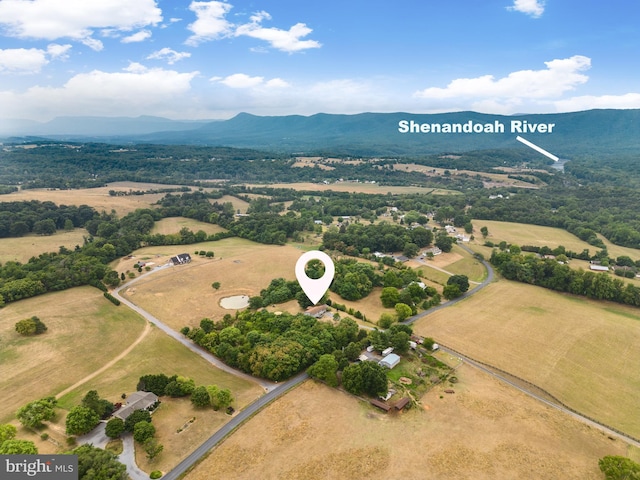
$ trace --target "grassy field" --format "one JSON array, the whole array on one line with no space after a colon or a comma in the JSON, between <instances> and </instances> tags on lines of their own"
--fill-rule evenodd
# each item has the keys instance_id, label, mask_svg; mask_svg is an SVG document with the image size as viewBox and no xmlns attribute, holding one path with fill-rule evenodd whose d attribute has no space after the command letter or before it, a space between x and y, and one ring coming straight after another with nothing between
<instances>
[{"instance_id":1,"label":"grassy field","mask_svg":"<svg viewBox=\"0 0 640 480\"><path fill-rule=\"evenodd\" d=\"M290 280L295 279L294 269L296 261L303 252L291 246L278 246L257 244L247 240L236 238L230 238L215 242L197 244L194 248L215 251L215 259L209 259L192 256L194 260L190 264L171 268L148 277L121 292L130 299L177 330L186 325L192 326L197 325L202 318L220 319L223 315L235 311L222 308L219 303L222 298L237 295L259 295L260 291L268 286L272 279L280 277ZM161 264L168 254L181 253L174 249L186 247L150 247L136 251L136 258L153 258L156 263ZM221 283L220 289L214 290L211 285L216 281Z\"/></svg>"},{"instance_id":2,"label":"grassy field","mask_svg":"<svg viewBox=\"0 0 640 480\"><path fill-rule=\"evenodd\" d=\"M567 249L579 253L587 247L592 255L599 249L581 240L577 237L562 229L516 223L481 220L473 220L478 243L485 243L478 231L484 226L487 226L490 235L486 238L496 244L502 241L519 245L547 246L553 249L561 245ZM640 260L640 250L615 245L601 237L606 246L610 256L614 257L626 255L635 260Z\"/></svg>"},{"instance_id":3,"label":"grassy field","mask_svg":"<svg viewBox=\"0 0 640 480\"><path fill-rule=\"evenodd\" d=\"M231 203L233 207L236 212L239 210L242 214L246 213L248 208L249 204L248 202L237 197L229 195L225 195L219 199L211 200L212 203L217 202L218 204Z\"/></svg>"},{"instance_id":4,"label":"grassy field","mask_svg":"<svg viewBox=\"0 0 640 480\"><path fill-rule=\"evenodd\" d=\"M213 471L220 478L248 479L263 478L294 479L369 479L373 478L438 479L552 479L581 480L602 478L597 465L598 459L607 454L625 455L626 449L624 442L609 440L605 435L537 402L470 367L462 366L458 372L459 381L454 395L443 394L441 386L422 397L421 406L400 414L383 414L367 404L334 389L309 381L267 407L239 429L186 476L186 480L210 480Z\"/></svg>"},{"instance_id":5,"label":"grassy field","mask_svg":"<svg viewBox=\"0 0 640 480\"><path fill-rule=\"evenodd\" d=\"M561 294L538 287L502 280L488 286L482 293L441 311L436 312L417 322L414 328L417 333L431 337L443 344L530 381L547 390L570 406L585 414L640 438L640 417L637 413L637 401L640 387L640 310L611 303L597 302Z\"/></svg>"},{"instance_id":6,"label":"grassy field","mask_svg":"<svg viewBox=\"0 0 640 480\"><path fill-rule=\"evenodd\" d=\"M168 217L155 222L151 234L161 234L165 235L170 234L177 234L183 228L187 228L194 232L201 230L210 235L221 232L226 231L225 229L217 225L183 217Z\"/></svg>"},{"instance_id":7,"label":"grassy field","mask_svg":"<svg viewBox=\"0 0 640 480\"><path fill-rule=\"evenodd\" d=\"M329 184L319 184L307 182L301 182L297 183L293 183L271 184L270 187L275 188L288 188L296 190L319 192L328 191L361 193L372 194L413 194L417 193L422 194L437 194L441 195L452 194L460 194L460 192L452 190L439 189L409 186L393 186L355 182L341 182ZM245 186L254 187L259 187L263 185L248 184Z\"/></svg>"},{"instance_id":8,"label":"grassy field","mask_svg":"<svg viewBox=\"0 0 640 480\"><path fill-rule=\"evenodd\" d=\"M12 419L17 409L30 401L56 394L99 368L107 361L118 355L140 335L145 324L143 319L128 309L115 306L102 297L102 292L92 287L81 287L65 291L47 294L9 304L3 308L0 320L0 389L3 393L3 400L0 404L0 423ZM36 315L49 327L46 333L33 337L22 337L14 331L15 322Z\"/></svg>"},{"instance_id":9,"label":"grassy field","mask_svg":"<svg viewBox=\"0 0 640 480\"><path fill-rule=\"evenodd\" d=\"M175 187L175 185L168 185L147 183L125 182L114 182L104 187L68 190L30 189L0 196L0 202L36 200L43 201L51 201L59 205L80 205L85 204L94 208L99 212L103 211L110 212L113 208L121 217L139 208L148 208L167 194L157 194L114 196L110 196L108 192L112 190L124 192L140 190L160 189Z\"/></svg>"},{"instance_id":10,"label":"grassy field","mask_svg":"<svg viewBox=\"0 0 640 480\"><path fill-rule=\"evenodd\" d=\"M89 235L85 229L78 228L71 231L59 231L54 235L31 235L20 237L0 238L0 263L5 263L8 261L17 261L25 264L30 258L48 252L58 252L61 245L73 251L76 245L82 246L84 242L84 237Z\"/></svg>"}]
</instances>

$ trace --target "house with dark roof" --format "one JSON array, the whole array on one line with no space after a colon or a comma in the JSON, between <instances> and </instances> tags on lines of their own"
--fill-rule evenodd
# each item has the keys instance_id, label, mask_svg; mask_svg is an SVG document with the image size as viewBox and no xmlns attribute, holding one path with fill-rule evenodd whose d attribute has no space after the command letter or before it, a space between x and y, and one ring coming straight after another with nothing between
<instances>
[{"instance_id":1,"label":"house with dark roof","mask_svg":"<svg viewBox=\"0 0 640 480\"><path fill-rule=\"evenodd\" d=\"M158 402L158 396L151 392L137 391L127 397L126 405L122 407L113 414L114 417L122 419L124 422L135 410L147 410Z\"/></svg>"},{"instance_id":2,"label":"house with dark roof","mask_svg":"<svg viewBox=\"0 0 640 480\"><path fill-rule=\"evenodd\" d=\"M173 257L169 260L169 264L173 266L178 265L187 264L191 262L191 258L190 254L186 253L182 253L184 254L180 254Z\"/></svg>"}]
</instances>

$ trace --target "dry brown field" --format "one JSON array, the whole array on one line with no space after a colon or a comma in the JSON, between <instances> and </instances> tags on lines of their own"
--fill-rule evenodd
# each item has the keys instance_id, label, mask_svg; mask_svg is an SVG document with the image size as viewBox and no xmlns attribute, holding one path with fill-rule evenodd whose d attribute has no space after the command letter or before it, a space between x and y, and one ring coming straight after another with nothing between
<instances>
[{"instance_id":1,"label":"dry brown field","mask_svg":"<svg viewBox=\"0 0 640 480\"><path fill-rule=\"evenodd\" d=\"M503 222L484 220L473 220L477 243L485 243L478 231L484 226L487 226L490 235L486 238L496 244L502 241L519 245L547 246L553 249L561 245L567 249L579 253L586 248L593 254L599 249L581 240L577 237L562 229L508 222ZM626 247L617 246L600 236L606 246L611 257L626 255L635 260L640 260L640 250Z\"/></svg>"},{"instance_id":2,"label":"dry brown field","mask_svg":"<svg viewBox=\"0 0 640 480\"><path fill-rule=\"evenodd\" d=\"M229 296L242 295L254 296L269 285L272 279L280 277L290 280L295 280L294 267L302 251L289 245L283 246L264 245L237 238L231 238L216 242L202 243L190 247L202 250L213 250L216 258L208 259L192 255L193 260L189 265L176 266L154 274L132 285L130 289L122 289L122 294L172 327L177 330L186 325L193 326L198 324L202 318L219 319L227 313L233 314L235 310L223 309L219 303L221 299ZM135 252L136 259L151 258L157 264L162 264L170 256L182 252L186 247L148 247ZM121 262L117 269L122 271L127 262L135 262L135 259ZM220 289L214 290L211 285L216 281L221 283Z\"/></svg>"},{"instance_id":3,"label":"dry brown field","mask_svg":"<svg viewBox=\"0 0 640 480\"><path fill-rule=\"evenodd\" d=\"M17 261L25 264L30 258L46 252L58 252L61 245L73 251L76 245L82 246L84 242L84 238L89 236L88 232L84 229L79 228L72 231L59 231L53 235L29 235L22 237L13 237L0 239L0 263L4 263L8 261Z\"/></svg>"},{"instance_id":4,"label":"dry brown field","mask_svg":"<svg viewBox=\"0 0 640 480\"><path fill-rule=\"evenodd\" d=\"M210 235L225 231L227 230L215 224L212 224L184 217L168 217L155 222L151 234L161 234L165 235L172 234L177 234L183 228L187 228L194 232L201 230Z\"/></svg>"},{"instance_id":5,"label":"dry brown field","mask_svg":"<svg viewBox=\"0 0 640 480\"><path fill-rule=\"evenodd\" d=\"M297 190L317 192L329 191L374 194L385 194L389 193L394 194L438 194L442 195L451 194L459 194L460 192L452 190L439 189L411 186L392 186L355 182L345 182L347 181L328 184L319 184L307 182L271 184L269 186L273 188L288 188ZM245 185L249 187L259 187L264 185L249 184Z\"/></svg>"},{"instance_id":6,"label":"dry brown field","mask_svg":"<svg viewBox=\"0 0 640 480\"><path fill-rule=\"evenodd\" d=\"M133 343L143 330L145 323L143 319L129 309L115 306L105 299L100 291L91 287L80 287L64 291L46 294L9 304L3 308L0 320L0 389L3 393L3 400L0 404L0 423L11 419L19 407L33 400L58 393L99 368L110 359L115 357ZM32 337L22 337L14 331L15 322L35 315L39 317L49 329L43 334Z\"/></svg>"},{"instance_id":7,"label":"dry brown field","mask_svg":"<svg viewBox=\"0 0 640 480\"><path fill-rule=\"evenodd\" d=\"M640 437L640 416L636 413L640 384L640 310L611 303L593 301L560 293L529 285L501 280L490 285L479 294L441 311L436 312L416 322L414 329L417 333L430 337L465 354L527 380L545 389L571 407L587 415L636 437Z\"/></svg>"},{"instance_id":8,"label":"dry brown field","mask_svg":"<svg viewBox=\"0 0 640 480\"><path fill-rule=\"evenodd\" d=\"M95 208L98 212L115 210L119 216L123 216L139 208L148 208L166 195L165 193L157 194L114 196L109 196L109 190L126 192L133 190L143 190L169 188L180 186L147 183L125 182L114 182L104 187L68 190L28 189L5 195L0 195L0 202L36 200L43 201L51 201L58 205L80 205L85 204Z\"/></svg>"},{"instance_id":9,"label":"dry brown field","mask_svg":"<svg viewBox=\"0 0 640 480\"><path fill-rule=\"evenodd\" d=\"M366 479L377 478L489 480L506 479L566 479L585 480L602 478L596 462L604 455L625 455L628 449L622 441L608 439L606 435L536 401L467 365L457 370L460 381L455 387L455 394L445 394L440 386L423 396L420 406L399 414L385 414L345 393L308 381L267 407L241 427L186 476L186 480L208 480L212 478L255 479Z\"/></svg>"},{"instance_id":10,"label":"dry brown field","mask_svg":"<svg viewBox=\"0 0 640 480\"><path fill-rule=\"evenodd\" d=\"M453 170L449 169L439 168L416 164L393 164L394 170L409 172L420 172L428 176L442 176L446 170L448 170L452 176L464 174L472 177L481 176L486 188L510 186L514 187L536 189L540 186L508 177L508 174L492 173L481 172L466 170ZM528 177L532 179L536 177L521 173L520 175L524 177Z\"/></svg>"},{"instance_id":11,"label":"dry brown field","mask_svg":"<svg viewBox=\"0 0 640 480\"><path fill-rule=\"evenodd\" d=\"M230 203L233 205L234 211L240 210L240 213L246 213L247 209L248 209L249 203L241 199L234 196L229 195L225 195L219 199L212 199L211 202L213 203L217 202L219 204Z\"/></svg>"}]
</instances>

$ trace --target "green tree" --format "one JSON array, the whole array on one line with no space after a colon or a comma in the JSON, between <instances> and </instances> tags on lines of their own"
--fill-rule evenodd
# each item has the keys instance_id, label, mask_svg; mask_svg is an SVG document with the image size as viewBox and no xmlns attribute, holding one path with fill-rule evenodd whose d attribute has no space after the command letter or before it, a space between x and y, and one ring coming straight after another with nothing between
<instances>
[{"instance_id":1,"label":"green tree","mask_svg":"<svg viewBox=\"0 0 640 480\"><path fill-rule=\"evenodd\" d=\"M469 288L469 280L467 276L459 274L457 275L453 275L447 280L447 285L454 285L454 284L458 286L461 293L467 292Z\"/></svg>"},{"instance_id":2,"label":"green tree","mask_svg":"<svg viewBox=\"0 0 640 480\"><path fill-rule=\"evenodd\" d=\"M378 326L383 329L387 329L396 321L395 317L391 314L387 312L385 312L380 315L380 317L378 321Z\"/></svg>"},{"instance_id":3,"label":"green tree","mask_svg":"<svg viewBox=\"0 0 640 480\"><path fill-rule=\"evenodd\" d=\"M358 395L362 393L375 397L387 394L388 388L388 382L385 368L372 361L366 361L347 366L343 371L342 381L345 389L351 393Z\"/></svg>"},{"instance_id":4,"label":"green tree","mask_svg":"<svg viewBox=\"0 0 640 480\"><path fill-rule=\"evenodd\" d=\"M78 476L79 480L128 480L128 475L126 471L126 466L118 461L116 457L111 452L101 449L90 444L86 444L74 449L71 453L78 455Z\"/></svg>"},{"instance_id":5,"label":"green tree","mask_svg":"<svg viewBox=\"0 0 640 480\"><path fill-rule=\"evenodd\" d=\"M82 400L81 403L82 406L87 407L91 409L101 418L105 418L113 412L114 407L113 403L101 398L96 390L90 390L85 396Z\"/></svg>"},{"instance_id":6,"label":"green tree","mask_svg":"<svg viewBox=\"0 0 640 480\"><path fill-rule=\"evenodd\" d=\"M397 319L399 323L400 322L411 316L413 312L410 306L403 303L397 303L395 306L395 310L397 315Z\"/></svg>"},{"instance_id":7,"label":"green tree","mask_svg":"<svg viewBox=\"0 0 640 480\"><path fill-rule=\"evenodd\" d=\"M381 301L383 306L387 308L393 308L399 301L399 292L397 288L393 287L384 287L381 292Z\"/></svg>"},{"instance_id":8,"label":"green tree","mask_svg":"<svg viewBox=\"0 0 640 480\"><path fill-rule=\"evenodd\" d=\"M151 423L151 415L149 411L140 409L133 412L126 418L125 423L125 431L129 432L133 432L136 424L143 421Z\"/></svg>"},{"instance_id":9,"label":"green tree","mask_svg":"<svg viewBox=\"0 0 640 480\"><path fill-rule=\"evenodd\" d=\"M0 446L4 441L13 439L17 433L17 430L15 426L11 424L1 424L0 427Z\"/></svg>"},{"instance_id":10,"label":"green tree","mask_svg":"<svg viewBox=\"0 0 640 480\"><path fill-rule=\"evenodd\" d=\"M447 232L439 232L436 236L435 245L443 252L447 253L451 251L454 243L454 240L445 233Z\"/></svg>"},{"instance_id":11,"label":"green tree","mask_svg":"<svg viewBox=\"0 0 640 480\"><path fill-rule=\"evenodd\" d=\"M394 352L398 354L402 354L407 352L409 348L410 335L403 331L399 331L390 335L391 346L394 348Z\"/></svg>"},{"instance_id":12,"label":"green tree","mask_svg":"<svg viewBox=\"0 0 640 480\"><path fill-rule=\"evenodd\" d=\"M215 288L213 289L218 290L221 286L220 282L216 282L218 281L212 283L212 288Z\"/></svg>"},{"instance_id":13,"label":"green tree","mask_svg":"<svg viewBox=\"0 0 640 480\"><path fill-rule=\"evenodd\" d=\"M26 427L37 428L41 426L43 421L48 421L53 419L55 415L55 411L54 409L57 404L57 400L53 397L47 397L45 398L31 402L19 409L16 414L17 419Z\"/></svg>"},{"instance_id":14,"label":"green tree","mask_svg":"<svg viewBox=\"0 0 640 480\"><path fill-rule=\"evenodd\" d=\"M123 420L119 418L112 418L106 423L105 430L105 434L110 438L114 439L119 437L125 430L125 424Z\"/></svg>"},{"instance_id":15,"label":"green tree","mask_svg":"<svg viewBox=\"0 0 640 480\"><path fill-rule=\"evenodd\" d=\"M5 455L9 455L38 454L38 450L34 443L34 442L25 440L9 439L0 444L0 454Z\"/></svg>"},{"instance_id":16,"label":"green tree","mask_svg":"<svg viewBox=\"0 0 640 480\"><path fill-rule=\"evenodd\" d=\"M25 336L29 336L44 333L47 329L46 325L36 316L31 316L33 317L21 320L15 324L15 330L20 334Z\"/></svg>"},{"instance_id":17,"label":"green tree","mask_svg":"<svg viewBox=\"0 0 640 480\"><path fill-rule=\"evenodd\" d=\"M154 436L156 431L154 425L149 422L145 421L141 421L134 424L133 437L136 442L143 443L148 439Z\"/></svg>"},{"instance_id":18,"label":"green tree","mask_svg":"<svg viewBox=\"0 0 640 480\"><path fill-rule=\"evenodd\" d=\"M447 300L451 300L460 297L462 294L458 285L456 284L449 284L451 285L446 285L443 289L443 295Z\"/></svg>"},{"instance_id":19,"label":"green tree","mask_svg":"<svg viewBox=\"0 0 640 480\"><path fill-rule=\"evenodd\" d=\"M233 401L233 397L229 389L224 389L218 388L214 395L212 397L210 396L212 406L214 410L226 409L227 407L231 405Z\"/></svg>"},{"instance_id":20,"label":"green tree","mask_svg":"<svg viewBox=\"0 0 640 480\"><path fill-rule=\"evenodd\" d=\"M336 373L338 369L338 363L334 356L330 354L322 354L317 362L308 368L307 373L312 377L325 382L332 387L336 387L338 382Z\"/></svg>"},{"instance_id":21,"label":"green tree","mask_svg":"<svg viewBox=\"0 0 640 480\"><path fill-rule=\"evenodd\" d=\"M605 456L599 460L598 464L600 469L605 475L606 480L636 480L640 479L640 464L637 463L628 458L621 456Z\"/></svg>"},{"instance_id":22,"label":"green tree","mask_svg":"<svg viewBox=\"0 0 640 480\"><path fill-rule=\"evenodd\" d=\"M66 433L69 435L82 435L88 433L96 427L100 421L100 418L96 412L90 408L83 406L76 406L71 408L71 409L67 415L65 423L66 429Z\"/></svg>"},{"instance_id":23,"label":"green tree","mask_svg":"<svg viewBox=\"0 0 640 480\"><path fill-rule=\"evenodd\" d=\"M202 408L211 406L209 394L205 386L199 386L194 389L191 395L190 399L192 403L195 407Z\"/></svg>"},{"instance_id":24,"label":"green tree","mask_svg":"<svg viewBox=\"0 0 640 480\"><path fill-rule=\"evenodd\" d=\"M405 244L403 250L404 255L410 258L416 257L419 251L419 248L417 244L410 242L406 243Z\"/></svg>"},{"instance_id":25,"label":"green tree","mask_svg":"<svg viewBox=\"0 0 640 480\"><path fill-rule=\"evenodd\" d=\"M40 235L52 235L56 233L56 225L54 219L46 219L37 221L33 225L33 232Z\"/></svg>"},{"instance_id":26,"label":"green tree","mask_svg":"<svg viewBox=\"0 0 640 480\"><path fill-rule=\"evenodd\" d=\"M163 450L163 445L159 443L156 438L151 437L146 440L143 444L144 449L147 457L150 461L156 458Z\"/></svg>"},{"instance_id":27,"label":"green tree","mask_svg":"<svg viewBox=\"0 0 640 480\"><path fill-rule=\"evenodd\" d=\"M484 239L485 238L489 235L489 233L488 228L486 226L482 226L484 227L481 227L480 231Z\"/></svg>"}]
</instances>

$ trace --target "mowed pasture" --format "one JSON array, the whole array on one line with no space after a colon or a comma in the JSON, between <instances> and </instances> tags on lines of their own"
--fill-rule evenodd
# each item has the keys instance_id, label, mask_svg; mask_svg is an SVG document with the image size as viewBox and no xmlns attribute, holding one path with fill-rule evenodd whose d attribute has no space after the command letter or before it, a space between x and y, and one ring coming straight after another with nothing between
<instances>
[{"instance_id":1,"label":"mowed pasture","mask_svg":"<svg viewBox=\"0 0 640 480\"><path fill-rule=\"evenodd\" d=\"M53 235L38 235L32 234L21 237L0 238L0 263L4 264L9 261L14 261L25 263L31 258L47 252L58 252L60 247L63 246L71 250L84 244L84 238L89 236L88 232L82 228L78 228L71 231L59 231Z\"/></svg>"},{"instance_id":2,"label":"mowed pasture","mask_svg":"<svg viewBox=\"0 0 640 480\"><path fill-rule=\"evenodd\" d=\"M182 228L186 228L194 232L201 230L210 235L225 231L225 229L215 224L212 224L184 217L167 217L155 222L151 233L167 235L179 233Z\"/></svg>"},{"instance_id":3,"label":"mowed pasture","mask_svg":"<svg viewBox=\"0 0 640 480\"><path fill-rule=\"evenodd\" d=\"M181 187L177 185L168 185L148 183L126 182L114 182L103 187L67 190L33 189L22 190L10 194L0 195L0 202L25 201L33 200L53 202L58 205L87 205L95 208L98 212L115 210L119 216L123 216L140 208L149 208L166 195L165 193L137 195L110 196L108 191L113 190L120 192L140 191Z\"/></svg>"},{"instance_id":4,"label":"mowed pasture","mask_svg":"<svg viewBox=\"0 0 640 480\"><path fill-rule=\"evenodd\" d=\"M117 307L104 298L100 290L90 287L80 287L64 291L46 294L9 304L3 308L0 318L0 389L3 393L3 400L0 404L0 423L11 420L20 406L46 396L55 395L98 369L132 344L144 329L145 321L139 316L125 307ZM15 322L37 315L49 329L43 334L31 337L24 337L15 332Z\"/></svg>"},{"instance_id":5,"label":"mowed pasture","mask_svg":"<svg viewBox=\"0 0 640 480\"><path fill-rule=\"evenodd\" d=\"M276 188L293 189L299 191L321 192L328 191L356 193L375 194L431 194L438 194L442 195L453 194L461 194L458 191L414 186L396 186L346 181L327 184L323 184L307 182L288 183L270 184L269 187ZM247 187L262 187L265 185L253 184L246 184Z\"/></svg>"},{"instance_id":6,"label":"mowed pasture","mask_svg":"<svg viewBox=\"0 0 640 480\"><path fill-rule=\"evenodd\" d=\"M503 280L490 285L479 294L450 307L427 316L414 324L414 330L421 335L432 337L438 342L531 382L546 390L574 409L636 437L640 437L640 417L637 410L640 385L640 310L611 303L598 302L555 292L539 287Z\"/></svg>"},{"instance_id":7,"label":"mowed pasture","mask_svg":"<svg viewBox=\"0 0 640 480\"><path fill-rule=\"evenodd\" d=\"M476 242L485 243L478 231L484 226L488 227L489 235L486 240L492 241L496 244L502 241L519 245L547 246L553 249L561 245L567 249L579 253L588 248L592 255L599 249L581 240L567 231L557 228L515 223L484 220L473 220ZM600 236L606 246L610 256L614 258L618 256L626 255L635 260L640 260L640 250L631 248L614 245L603 237Z\"/></svg>"},{"instance_id":8,"label":"mowed pasture","mask_svg":"<svg viewBox=\"0 0 640 480\"><path fill-rule=\"evenodd\" d=\"M136 258L154 258L158 255L163 255L156 260L159 265L169 252L174 255L191 248L214 251L215 257L211 259L199 257L192 254L193 261L189 264L172 267L144 278L121 291L123 295L178 331L184 325L195 326L205 317L218 320L228 313L232 314L236 311L220 307L220 300L226 297L238 295L256 296L269 285L272 279L281 277L291 281L295 279L295 264L303 251L289 245L281 246L265 245L238 238L230 238L215 242L206 242L187 247L148 247L135 252ZM221 282L218 290L211 287L213 282Z\"/></svg>"},{"instance_id":9,"label":"mowed pasture","mask_svg":"<svg viewBox=\"0 0 640 480\"><path fill-rule=\"evenodd\" d=\"M462 366L456 373L461 382L455 385L455 395L443 394L444 387L437 387L422 397L420 406L399 414L383 414L370 405L342 392L311 381L306 382L264 409L235 432L186 475L186 480L207 480L212 477L242 479L268 478L309 480L391 478L418 479L554 479L581 480L602 478L596 462L604 455L625 455L627 450L623 441L608 439L606 435L536 401L527 396L468 366Z\"/></svg>"}]
</instances>

